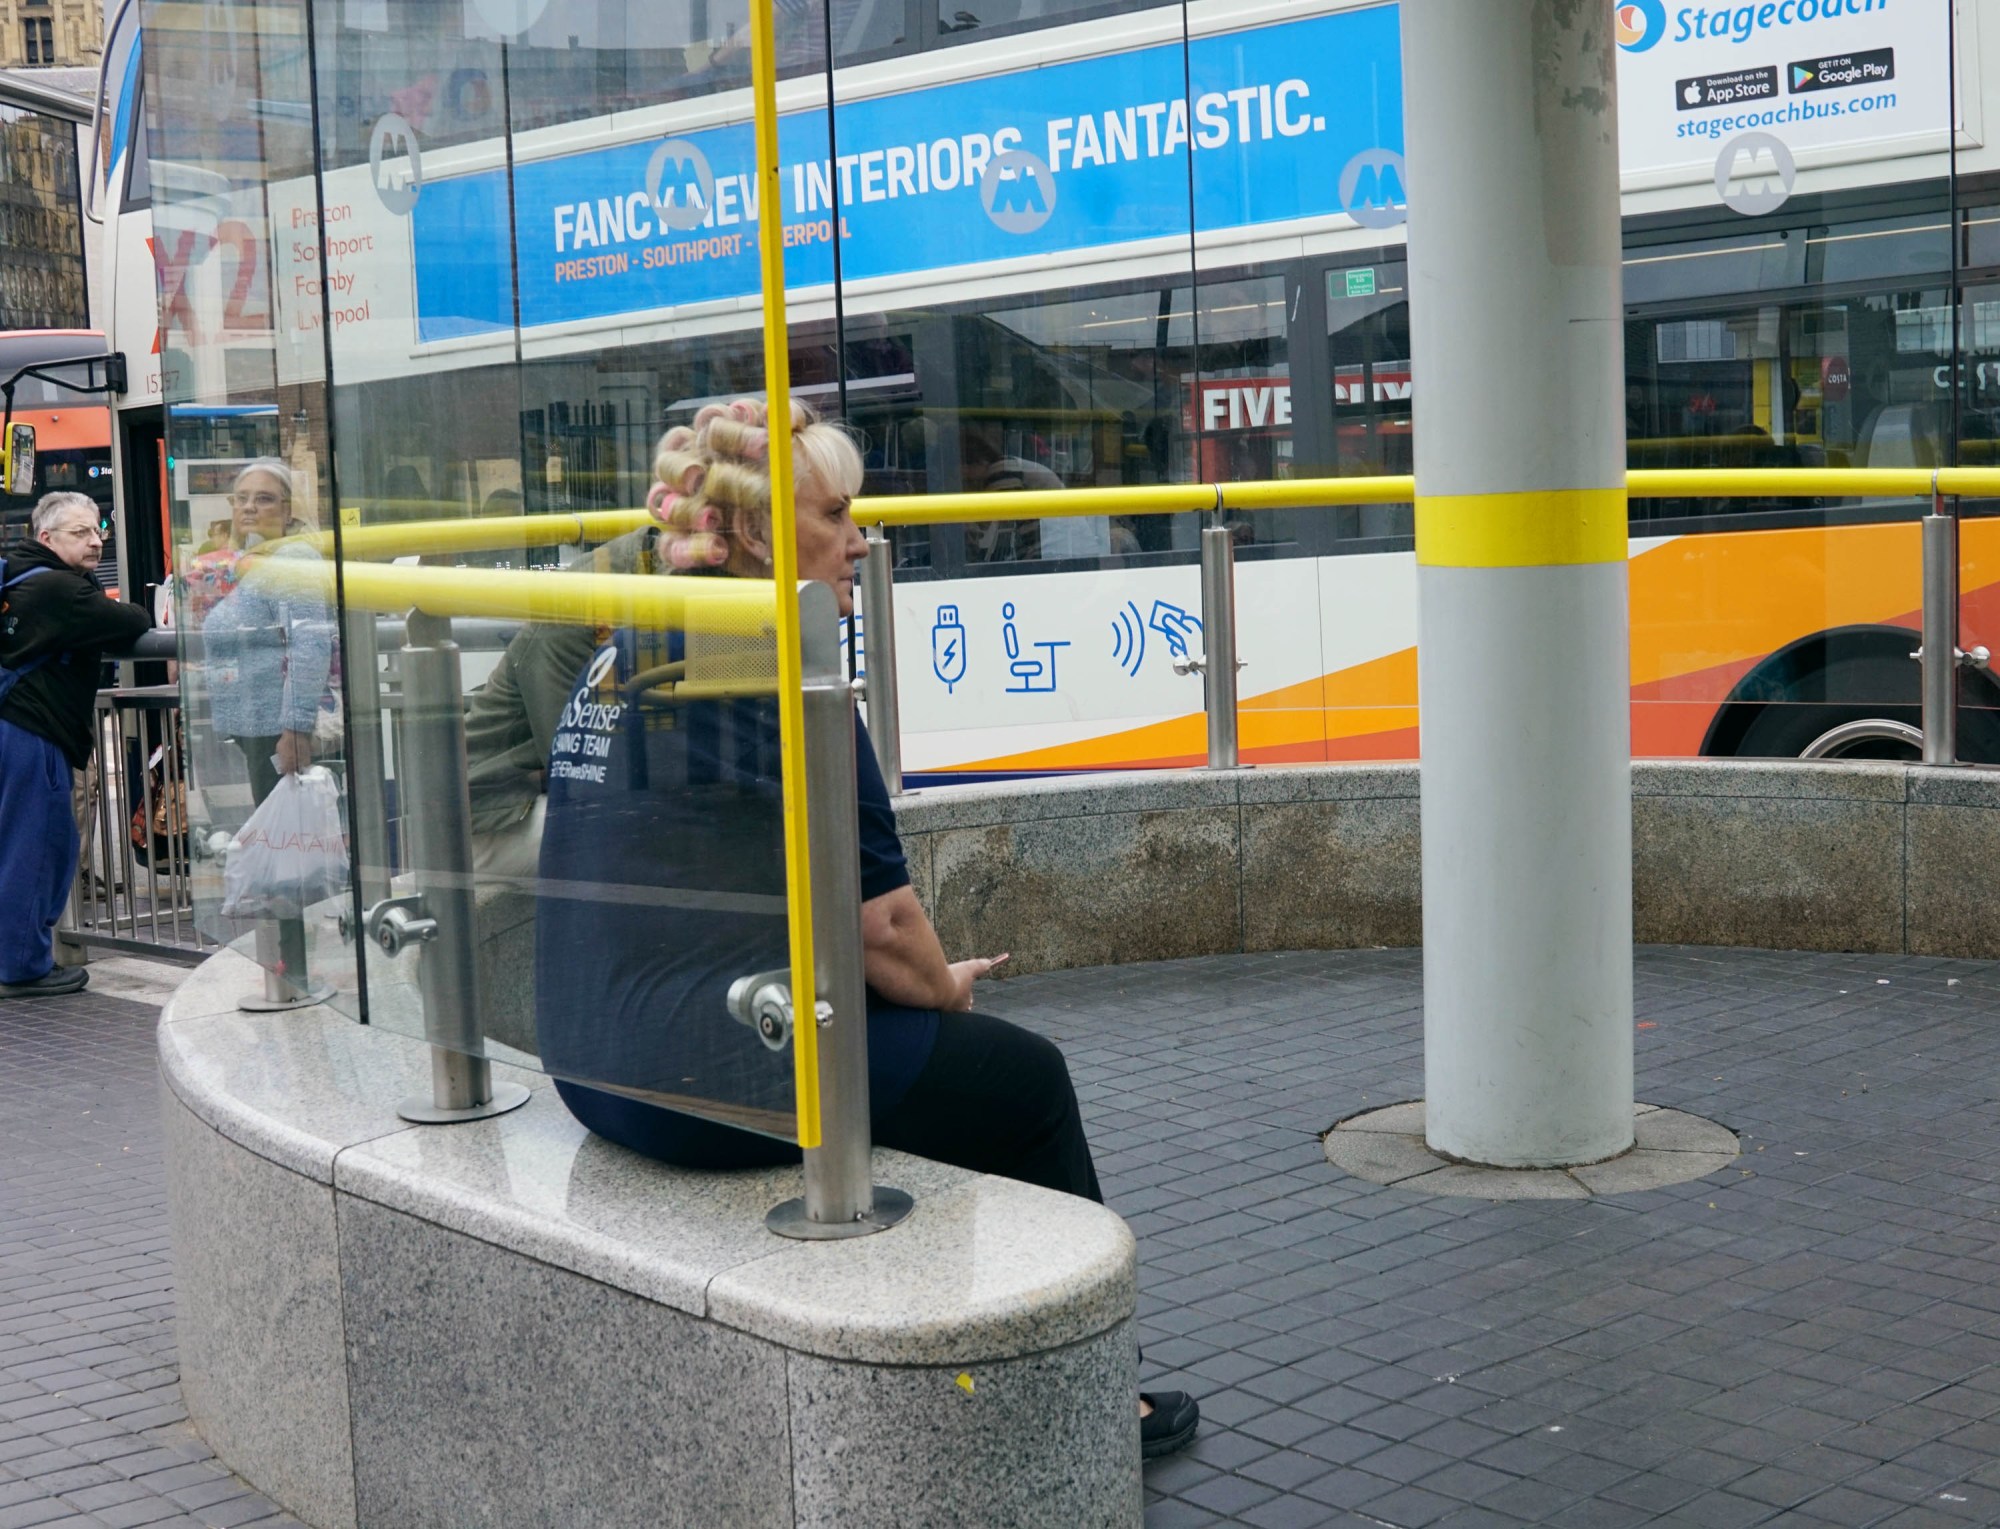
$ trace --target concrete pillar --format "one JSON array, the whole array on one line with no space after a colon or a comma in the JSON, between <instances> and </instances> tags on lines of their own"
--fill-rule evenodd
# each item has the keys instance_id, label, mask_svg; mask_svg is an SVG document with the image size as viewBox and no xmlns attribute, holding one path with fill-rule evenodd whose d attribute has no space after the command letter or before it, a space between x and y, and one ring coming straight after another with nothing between
<instances>
[{"instance_id":1,"label":"concrete pillar","mask_svg":"<svg viewBox=\"0 0 2000 1529\"><path fill-rule=\"evenodd\" d=\"M1580 0L1402 0L1416 444L1427 1138L1434 1151L1494 1165L1561 1165L1601 1160L1631 1146L1633 1086L1629 690L1619 194L1612 6Z\"/></svg>"}]
</instances>

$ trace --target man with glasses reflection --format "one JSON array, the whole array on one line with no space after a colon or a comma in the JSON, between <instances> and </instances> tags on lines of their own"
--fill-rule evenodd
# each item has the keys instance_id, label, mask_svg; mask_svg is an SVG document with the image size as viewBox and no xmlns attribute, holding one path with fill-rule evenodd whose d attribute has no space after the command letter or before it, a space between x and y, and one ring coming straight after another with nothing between
<instances>
[{"instance_id":1,"label":"man with glasses reflection","mask_svg":"<svg viewBox=\"0 0 2000 1529\"><path fill-rule=\"evenodd\" d=\"M31 513L32 544L0 561L0 999L75 993L87 984L87 969L55 967L52 935L76 874L80 841L71 807L72 771L85 769L94 750L95 700L104 649L124 646L153 624L146 610L109 598L94 579L105 543L98 505L79 492L44 495Z\"/></svg>"}]
</instances>

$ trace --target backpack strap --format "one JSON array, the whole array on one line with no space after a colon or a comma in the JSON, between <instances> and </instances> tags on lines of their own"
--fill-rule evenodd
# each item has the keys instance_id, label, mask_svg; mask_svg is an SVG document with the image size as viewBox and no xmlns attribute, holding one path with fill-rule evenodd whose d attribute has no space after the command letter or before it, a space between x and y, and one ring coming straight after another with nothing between
<instances>
[{"instance_id":1,"label":"backpack strap","mask_svg":"<svg viewBox=\"0 0 2000 1529\"><path fill-rule=\"evenodd\" d=\"M4 698L21 679L41 668L55 654L45 653L25 664L14 667L0 665L0 698ZM0 596L38 574L50 571L44 566L36 566L11 579L6 578L6 561L0 558ZM0 607L4 607L4 601L0 601Z\"/></svg>"}]
</instances>

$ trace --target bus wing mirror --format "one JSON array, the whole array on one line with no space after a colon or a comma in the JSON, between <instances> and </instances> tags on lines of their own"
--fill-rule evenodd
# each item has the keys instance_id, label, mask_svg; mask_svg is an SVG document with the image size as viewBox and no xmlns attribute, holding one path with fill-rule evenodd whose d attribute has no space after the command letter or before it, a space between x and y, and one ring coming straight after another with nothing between
<instances>
[{"instance_id":1,"label":"bus wing mirror","mask_svg":"<svg viewBox=\"0 0 2000 1529\"><path fill-rule=\"evenodd\" d=\"M0 485L10 495L27 496L33 491L35 461L35 429L31 425L17 423L7 426L4 441L0 441Z\"/></svg>"}]
</instances>

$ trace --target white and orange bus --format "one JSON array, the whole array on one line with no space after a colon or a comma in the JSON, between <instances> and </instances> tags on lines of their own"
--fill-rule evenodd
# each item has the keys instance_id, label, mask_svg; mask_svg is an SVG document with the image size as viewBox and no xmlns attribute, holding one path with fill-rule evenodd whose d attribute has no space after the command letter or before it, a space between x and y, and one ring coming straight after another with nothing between
<instances>
[{"instance_id":1,"label":"white and orange bus","mask_svg":"<svg viewBox=\"0 0 2000 1529\"><path fill-rule=\"evenodd\" d=\"M251 1L161 12L143 47L115 30L106 58L105 198L118 252L114 327L136 375L119 449L215 463L275 451L350 520L638 505L657 432L704 401L761 386L749 97L731 7L485 0L451 9ZM795 383L861 436L873 495L1407 473L1425 380L1412 372L1401 200L1401 60L1396 7L1343 0L839 0L830 41L816 32L821 6L787 7L780 108ZM2000 159L1985 113L2000 106L2000 29L1960 0L1738 7L1720 28L1651 0L1615 6L1625 204L1627 420L1633 466L1916 466L1993 461L2000 434ZM1191 763L1203 757L1200 685L1171 666L1199 638L1194 515L928 525L894 532L905 767L913 779ZM1916 718L1917 500L1635 500L1632 506L1633 746L1641 754L1796 756L1843 721ZM1406 759L1418 751L1411 510L1389 503L1255 513L1237 524L1245 760ZM2000 546L1967 507L1964 639L2000 647ZM2000 762L2000 689L1969 675L1962 752ZM200 506L174 510L175 537L198 539ZM171 104L144 114L138 98L167 82ZM1535 389L1533 375L1500 375L1495 393Z\"/></svg>"}]
</instances>

